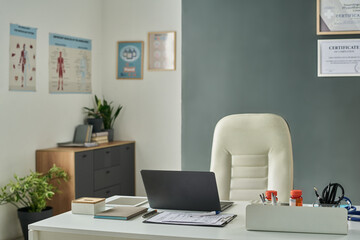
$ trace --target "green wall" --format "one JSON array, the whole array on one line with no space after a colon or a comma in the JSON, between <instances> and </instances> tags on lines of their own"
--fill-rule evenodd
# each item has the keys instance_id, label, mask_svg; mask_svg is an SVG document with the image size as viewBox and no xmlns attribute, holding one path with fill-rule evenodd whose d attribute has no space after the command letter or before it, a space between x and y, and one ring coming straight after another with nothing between
<instances>
[{"instance_id":1,"label":"green wall","mask_svg":"<svg viewBox=\"0 0 360 240\"><path fill-rule=\"evenodd\" d=\"M360 77L317 78L317 39L346 38L360 38L360 35L344 36L324 36L320 37L316 35L316 0L183 0L182 9L182 170L209 170L213 130L218 120L229 114L270 112L281 115L289 122L293 142L294 164L294 187L304 190L305 202L314 202L313 185L321 189L330 181L343 184L347 195L355 202L360 203L360 109Z\"/></svg>"}]
</instances>

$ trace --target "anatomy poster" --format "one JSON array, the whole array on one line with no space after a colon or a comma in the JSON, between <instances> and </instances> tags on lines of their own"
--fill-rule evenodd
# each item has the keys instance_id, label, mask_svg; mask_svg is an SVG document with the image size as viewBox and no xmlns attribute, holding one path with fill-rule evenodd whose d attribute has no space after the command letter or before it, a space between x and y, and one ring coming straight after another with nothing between
<instances>
[{"instance_id":1,"label":"anatomy poster","mask_svg":"<svg viewBox=\"0 0 360 240\"><path fill-rule=\"evenodd\" d=\"M50 33L49 36L49 93L91 93L91 40L68 36Z\"/></svg>"},{"instance_id":2,"label":"anatomy poster","mask_svg":"<svg viewBox=\"0 0 360 240\"><path fill-rule=\"evenodd\" d=\"M9 77L9 90L16 91L36 91L36 41L37 29L35 28L27 27L15 24L10 24L10 34Z\"/></svg>"}]
</instances>

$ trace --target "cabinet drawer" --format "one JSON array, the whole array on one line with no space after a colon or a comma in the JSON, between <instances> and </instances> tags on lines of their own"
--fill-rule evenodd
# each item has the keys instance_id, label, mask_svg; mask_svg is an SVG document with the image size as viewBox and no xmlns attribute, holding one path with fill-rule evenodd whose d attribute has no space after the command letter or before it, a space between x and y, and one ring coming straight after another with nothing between
<instances>
[{"instance_id":1,"label":"cabinet drawer","mask_svg":"<svg viewBox=\"0 0 360 240\"><path fill-rule=\"evenodd\" d=\"M110 197L114 195L119 195L121 192L121 184L110 187L97 191L94 192L93 196L96 197L100 197L105 198Z\"/></svg>"},{"instance_id":2,"label":"cabinet drawer","mask_svg":"<svg viewBox=\"0 0 360 240\"><path fill-rule=\"evenodd\" d=\"M116 166L116 167L107 168L99 170L96 170L94 173L94 190L98 190L104 188L117 184L121 182L121 168L120 166Z\"/></svg>"},{"instance_id":3,"label":"cabinet drawer","mask_svg":"<svg viewBox=\"0 0 360 240\"><path fill-rule=\"evenodd\" d=\"M93 151L85 151L83 152L79 152L75 153L75 167L74 171L75 175L70 177L75 178L75 198L85 197L87 196L91 196L93 192L93 183L92 185L93 177Z\"/></svg>"},{"instance_id":4,"label":"cabinet drawer","mask_svg":"<svg viewBox=\"0 0 360 240\"><path fill-rule=\"evenodd\" d=\"M79 152L75 153L75 159L77 160L84 161L84 163L87 162L92 163L93 155L93 151L82 151L84 152Z\"/></svg>"},{"instance_id":5,"label":"cabinet drawer","mask_svg":"<svg viewBox=\"0 0 360 240\"><path fill-rule=\"evenodd\" d=\"M95 150L94 153L94 168L95 170L99 169L106 168L113 166L119 165L120 163L120 147L112 147L103 149Z\"/></svg>"}]
</instances>

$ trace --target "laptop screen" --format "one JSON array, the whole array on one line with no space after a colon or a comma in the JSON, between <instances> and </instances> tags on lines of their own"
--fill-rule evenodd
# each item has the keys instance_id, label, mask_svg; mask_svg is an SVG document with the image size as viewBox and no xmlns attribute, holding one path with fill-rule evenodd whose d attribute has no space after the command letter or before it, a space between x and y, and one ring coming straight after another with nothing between
<instances>
[{"instance_id":1,"label":"laptop screen","mask_svg":"<svg viewBox=\"0 0 360 240\"><path fill-rule=\"evenodd\" d=\"M142 170L141 173L149 203L151 208L185 210L206 211L220 211L220 205L218 192L214 172L183 171L173 171L151 170Z\"/></svg>"}]
</instances>

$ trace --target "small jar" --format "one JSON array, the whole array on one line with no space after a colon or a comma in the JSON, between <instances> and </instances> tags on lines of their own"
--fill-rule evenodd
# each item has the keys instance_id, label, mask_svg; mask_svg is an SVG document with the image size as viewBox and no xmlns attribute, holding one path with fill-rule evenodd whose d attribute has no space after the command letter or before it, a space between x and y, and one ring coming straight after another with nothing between
<instances>
[{"instance_id":1,"label":"small jar","mask_svg":"<svg viewBox=\"0 0 360 240\"><path fill-rule=\"evenodd\" d=\"M276 202L277 200L277 191L275 190L267 190L265 193L266 196L266 200L271 203L272 199L271 198L271 193L273 193L276 198Z\"/></svg>"},{"instance_id":2,"label":"small jar","mask_svg":"<svg viewBox=\"0 0 360 240\"><path fill-rule=\"evenodd\" d=\"M291 196L289 200L289 206L303 206L302 190L291 190L290 194Z\"/></svg>"}]
</instances>

